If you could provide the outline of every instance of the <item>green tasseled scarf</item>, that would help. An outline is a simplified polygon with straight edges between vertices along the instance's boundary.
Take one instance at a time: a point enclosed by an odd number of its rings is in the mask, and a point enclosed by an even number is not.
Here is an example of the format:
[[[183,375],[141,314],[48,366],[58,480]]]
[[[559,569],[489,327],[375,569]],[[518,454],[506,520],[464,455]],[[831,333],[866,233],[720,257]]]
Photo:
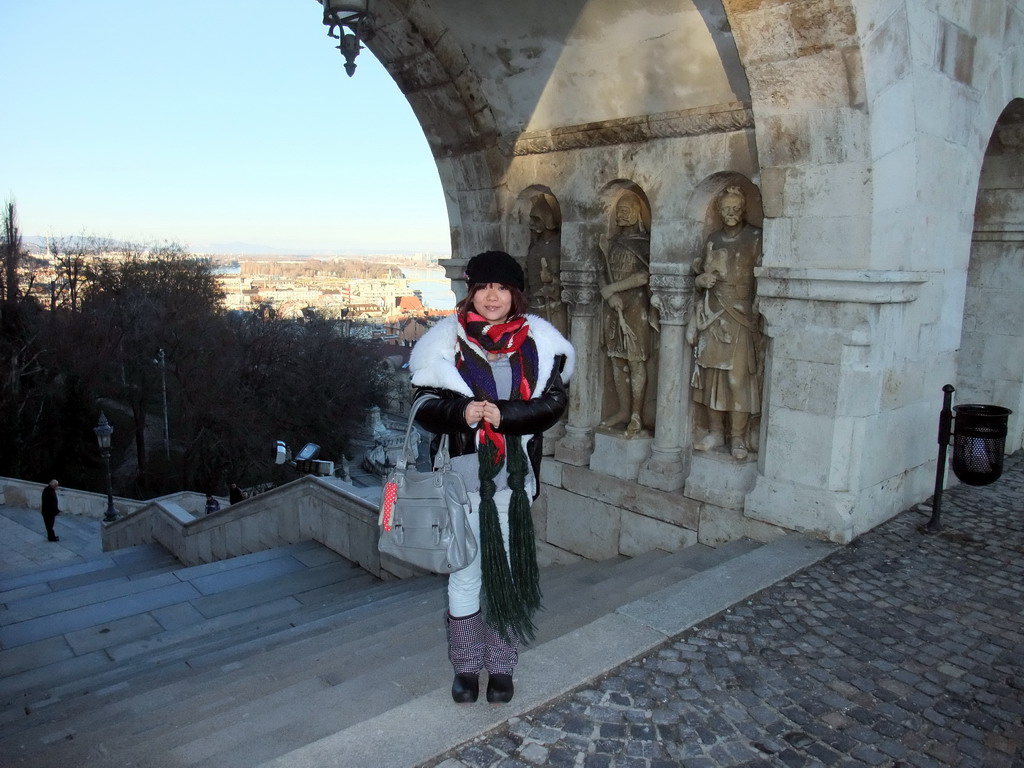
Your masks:
[[[516,634],[526,643],[533,640],[536,630],[532,615],[542,605],[530,499],[524,487],[528,471],[528,460],[519,437],[510,437],[506,442],[506,460],[508,468],[508,483],[512,493],[509,510],[509,557],[505,554],[494,496],[496,490],[495,479],[502,465],[495,461],[496,449],[492,443],[481,444],[479,452],[481,558],[485,612],[488,624],[501,634],[504,639],[511,642]]]

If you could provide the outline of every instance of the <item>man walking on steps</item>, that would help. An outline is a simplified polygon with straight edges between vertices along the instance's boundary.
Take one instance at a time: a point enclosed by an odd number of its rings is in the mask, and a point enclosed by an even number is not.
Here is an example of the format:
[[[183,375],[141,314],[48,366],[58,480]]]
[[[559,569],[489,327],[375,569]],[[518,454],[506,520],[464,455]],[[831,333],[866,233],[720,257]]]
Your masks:
[[[41,510],[49,541],[54,542],[59,541],[59,537],[55,534],[54,525],[56,517],[60,512],[57,495],[58,481],[54,479],[42,490],[41,505]]]

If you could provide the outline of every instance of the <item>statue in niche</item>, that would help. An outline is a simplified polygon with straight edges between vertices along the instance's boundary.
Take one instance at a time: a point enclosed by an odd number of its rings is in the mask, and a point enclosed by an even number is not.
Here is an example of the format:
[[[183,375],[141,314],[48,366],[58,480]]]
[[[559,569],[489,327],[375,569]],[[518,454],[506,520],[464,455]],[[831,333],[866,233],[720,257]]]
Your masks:
[[[643,204],[638,195],[628,190],[619,197],[615,211],[616,234],[609,239],[602,236],[600,246],[604,259],[605,273],[600,280],[602,297],[606,305],[603,320],[603,333],[606,353],[610,360],[617,399],[617,411],[601,422],[602,427],[615,428],[624,425],[626,436],[640,435],[645,429],[642,416],[647,384],[647,361],[652,352],[653,327],[649,295],[650,238],[644,227],[642,214]]]
[[[749,431],[751,417],[760,413],[761,380],[759,354],[762,344],[759,317],[754,306],[755,290],[754,268],[760,259],[762,250],[761,229],[745,222],[746,199],[739,186],[729,186],[719,197],[717,207],[724,226],[709,236],[702,251],[694,261],[696,295],[693,312],[687,330],[687,340],[694,348],[695,365],[691,383],[693,400],[707,408],[708,433],[693,446],[696,451],[709,451],[724,445],[726,424],[728,420],[730,453],[737,460],[747,459],[753,443]]]
[[[560,262],[561,255],[560,226],[557,215],[544,195],[537,195],[533,199],[529,216],[531,239],[527,255],[528,304],[531,311],[552,323],[563,336],[568,337],[568,325],[566,308],[561,299]]]

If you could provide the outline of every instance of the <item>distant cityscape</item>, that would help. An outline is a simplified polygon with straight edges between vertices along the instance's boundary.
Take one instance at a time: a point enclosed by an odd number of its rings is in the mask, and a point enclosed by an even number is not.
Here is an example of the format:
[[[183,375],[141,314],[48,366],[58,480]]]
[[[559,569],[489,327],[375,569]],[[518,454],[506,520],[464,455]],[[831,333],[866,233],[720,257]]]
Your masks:
[[[362,319],[386,317],[396,310],[405,312],[451,310],[455,303],[444,270],[429,253],[403,260],[393,257],[340,258],[331,260],[289,257],[234,260],[230,262],[216,262],[215,274],[225,295],[225,309],[256,311],[262,306],[272,307],[278,316],[298,317],[306,310],[314,310],[328,315]]]
[[[193,254],[212,261],[214,275],[224,295],[223,306],[226,311],[251,312],[267,317],[283,318],[320,317],[345,319],[351,335],[380,340],[400,346],[410,346],[439,318],[452,312],[456,298],[436,254],[422,252],[414,254],[378,254],[329,257],[298,255],[255,254],[251,255]],[[26,245],[35,258],[33,290],[43,300],[58,275],[57,265],[44,240],[26,237]],[[116,251],[96,254],[97,258],[118,258]]]
[[[261,313],[272,312],[279,317],[299,317],[312,314],[343,318],[349,322],[349,333],[407,347],[412,345],[438,317],[449,314],[454,307],[455,299],[444,271],[429,253],[410,258],[388,257],[364,257],[327,260],[265,257],[253,260],[238,260],[216,269],[227,310],[251,311]],[[353,273],[381,272],[383,261],[388,264],[381,276],[352,276]]]

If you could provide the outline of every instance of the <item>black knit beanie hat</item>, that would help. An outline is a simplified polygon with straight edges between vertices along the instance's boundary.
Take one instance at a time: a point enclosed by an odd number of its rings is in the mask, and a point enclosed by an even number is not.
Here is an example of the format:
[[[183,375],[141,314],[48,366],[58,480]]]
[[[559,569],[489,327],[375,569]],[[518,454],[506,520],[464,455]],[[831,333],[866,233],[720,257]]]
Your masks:
[[[525,278],[523,270],[519,263],[509,254],[503,251],[486,251],[473,257],[466,266],[465,275],[467,282],[471,285],[478,283],[500,283],[505,285],[514,286],[521,291],[525,290]]]

